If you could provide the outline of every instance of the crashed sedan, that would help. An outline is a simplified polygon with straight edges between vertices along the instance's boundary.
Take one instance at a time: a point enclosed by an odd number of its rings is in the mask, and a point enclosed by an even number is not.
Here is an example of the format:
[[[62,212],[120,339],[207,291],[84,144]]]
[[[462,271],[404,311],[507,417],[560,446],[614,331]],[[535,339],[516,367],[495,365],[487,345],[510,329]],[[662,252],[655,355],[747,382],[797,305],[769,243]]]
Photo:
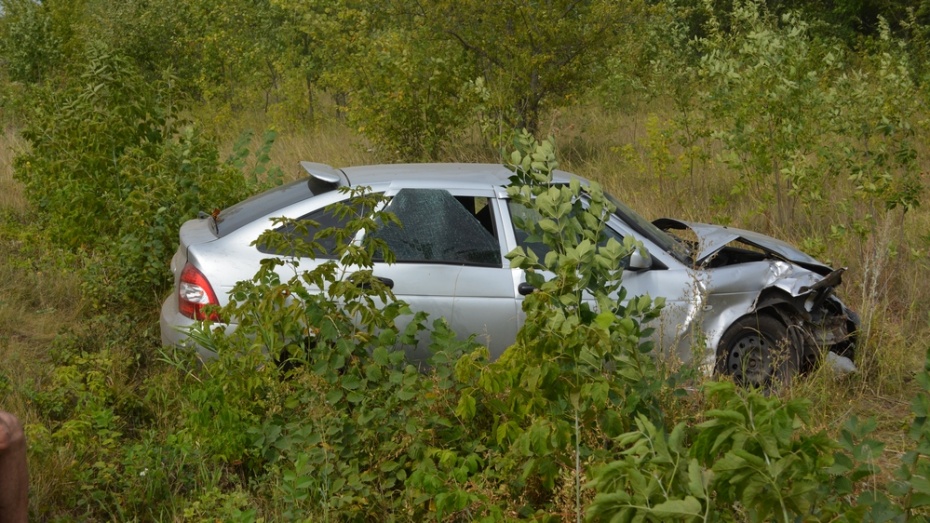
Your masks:
[[[353,203],[340,187],[365,186],[387,198],[386,210],[396,215],[403,227],[370,232],[386,242],[396,256],[395,264],[375,263],[372,273],[390,286],[397,298],[433,317],[444,317],[460,335],[475,334],[495,359],[513,342],[523,320],[522,299],[535,290],[526,283],[522,270],[510,267],[505,255],[518,246],[537,248],[513,223],[513,216],[527,217],[528,209],[508,199],[506,188],[513,173],[501,164],[403,164],[334,168],[324,164],[300,163],[309,176],[251,198],[214,215],[204,215],[181,226],[179,247],[171,262],[175,286],[160,312],[163,343],[184,344],[188,327],[205,320],[204,306],[227,304],[234,283],[253,277],[263,257],[284,256],[254,241],[266,230],[277,228],[286,235],[295,229],[275,224],[273,218],[284,217],[318,223],[320,228],[344,225],[330,207],[335,202]],[[835,294],[844,269],[833,269],[777,239],[738,229],[664,219],[651,223],[611,197],[616,209],[607,223],[606,235],[620,240],[631,235],[642,246],[625,260],[623,283],[628,296],[664,297],[666,302],[655,329],[656,346],[686,362],[695,361],[709,371],[730,375],[742,383],[765,385],[778,376],[790,376],[826,359],[841,368],[851,369],[858,319]],[[407,356],[414,360],[425,358],[426,346],[410,348]],[[565,183],[578,176],[555,170],[553,183]],[[318,259],[300,259],[300,266],[307,269],[326,260],[325,253]],[[198,346],[202,358],[214,356]]]

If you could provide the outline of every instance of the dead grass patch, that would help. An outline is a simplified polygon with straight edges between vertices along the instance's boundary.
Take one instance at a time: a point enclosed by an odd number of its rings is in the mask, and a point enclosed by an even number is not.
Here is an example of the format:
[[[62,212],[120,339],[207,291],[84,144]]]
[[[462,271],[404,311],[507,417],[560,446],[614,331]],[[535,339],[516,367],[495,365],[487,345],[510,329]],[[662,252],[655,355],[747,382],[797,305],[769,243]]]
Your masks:
[[[13,157],[27,145],[14,128],[6,128],[0,134],[0,210],[5,210],[18,214],[24,214],[28,209],[28,205],[20,184],[13,177]]]

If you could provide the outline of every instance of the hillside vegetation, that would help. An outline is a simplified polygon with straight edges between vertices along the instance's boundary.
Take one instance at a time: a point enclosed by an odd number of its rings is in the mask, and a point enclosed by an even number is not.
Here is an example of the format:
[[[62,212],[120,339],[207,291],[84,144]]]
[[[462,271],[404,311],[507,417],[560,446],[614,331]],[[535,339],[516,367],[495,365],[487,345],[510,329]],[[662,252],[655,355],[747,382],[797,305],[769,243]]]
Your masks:
[[[465,0],[350,2],[339,0],[68,1],[0,0],[0,407],[24,419],[29,443],[30,513],[35,521],[102,520],[238,521],[317,520],[906,521],[930,517],[930,416],[929,214],[923,204],[930,165],[930,2],[572,1],[493,3]],[[555,166],[588,177],[651,219],[666,216],[754,229],[788,240],[835,267],[849,267],[839,293],[863,318],[854,374],[838,376],[825,367],[777,391],[743,390],[681,362],[652,356],[644,335],[661,304],[641,297],[622,305],[610,298],[621,272],[590,260],[618,260],[633,247],[614,242],[585,253],[573,247],[599,235],[569,220],[546,238],[559,254],[548,267],[555,278],[526,300],[527,326],[500,362],[489,363],[486,347],[458,340],[442,320],[421,316],[404,332],[392,327],[395,316],[411,312],[364,271],[321,296],[306,295],[303,282],[336,282],[339,264],[370,267],[373,250],[341,248],[339,259],[282,283],[269,265],[238,287],[226,314],[258,318],[227,337],[206,329],[191,333],[220,356],[203,366],[188,351],[160,347],[157,312],[172,283],[168,266],[182,222],[298,176],[299,159],[340,166],[407,161],[510,162],[536,195]],[[410,342],[418,327],[432,330],[432,373],[416,372],[393,347]],[[590,291],[610,313],[593,314],[578,299]],[[344,232],[370,227],[376,217],[357,216]],[[563,186],[554,198],[570,206],[577,194]]]

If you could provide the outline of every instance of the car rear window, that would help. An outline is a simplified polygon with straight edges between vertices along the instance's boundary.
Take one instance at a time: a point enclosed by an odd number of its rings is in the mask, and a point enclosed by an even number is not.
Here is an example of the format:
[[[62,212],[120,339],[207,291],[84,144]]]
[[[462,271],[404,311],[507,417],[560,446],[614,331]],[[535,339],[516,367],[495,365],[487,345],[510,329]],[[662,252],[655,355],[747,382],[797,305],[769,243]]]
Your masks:
[[[313,242],[320,248],[314,251],[314,258],[336,258],[337,238],[334,234],[319,238],[315,237],[318,232],[328,229],[344,229],[354,217],[370,214],[371,208],[365,206],[362,199],[352,199],[318,209],[274,230],[282,235],[290,242],[300,241],[306,245]],[[257,247],[260,252],[284,256],[294,256],[294,251],[292,243],[283,250],[279,246],[275,247],[270,245],[260,244]],[[347,212],[346,205],[353,212]]]
[[[314,178],[308,177],[272,189],[251,197],[220,212],[215,221],[217,236],[222,237],[261,217],[278,210],[311,197],[320,191],[314,192],[312,185]]]

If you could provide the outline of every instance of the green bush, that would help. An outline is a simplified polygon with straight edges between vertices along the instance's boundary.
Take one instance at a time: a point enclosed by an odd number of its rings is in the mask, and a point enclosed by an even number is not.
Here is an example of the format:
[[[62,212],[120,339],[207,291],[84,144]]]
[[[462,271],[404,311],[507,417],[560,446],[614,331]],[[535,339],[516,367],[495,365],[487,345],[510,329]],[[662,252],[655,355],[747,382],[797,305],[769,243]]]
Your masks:
[[[67,5],[35,2],[30,0],[3,0],[0,5],[0,57],[10,81],[29,83],[38,83],[60,72],[66,61],[67,42],[70,37],[70,28],[60,22],[70,13]]]
[[[399,314],[411,314],[371,272],[374,254],[385,248],[381,240],[355,246],[350,240],[359,229],[371,230],[392,217],[379,212],[372,215],[352,214],[345,229],[324,233],[338,235],[337,258],[308,269],[299,268],[296,259],[266,259],[253,280],[238,283],[232,291],[230,304],[219,313],[238,318],[238,328],[232,335],[206,328],[191,334],[199,343],[217,352],[219,358],[203,367],[202,378],[184,391],[200,407],[189,414],[188,426],[213,458],[223,463],[241,463],[247,474],[281,482],[273,495],[276,506],[288,520],[313,514],[341,518],[379,518],[391,513],[423,513],[423,502],[404,494],[403,483],[409,478],[422,477],[421,462],[443,441],[464,430],[454,419],[452,364],[461,352],[473,348],[473,343],[459,343],[440,321],[434,327],[434,375],[420,374],[395,346],[414,344],[414,335],[421,328],[422,314],[416,316],[406,332],[399,332],[393,322]],[[280,251],[313,257],[319,246],[268,232],[257,240]],[[365,210],[375,208],[381,198],[356,191],[352,200]],[[282,264],[291,267],[294,276],[284,282],[275,270]],[[339,205],[339,213],[357,213],[356,209]],[[361,267],[348,277],[345,267]],[[307,288],[326,289],[322,294]]]
[[[379,154],[385,158],[408,161],[436,160],[444,147],[462,130],[478,101],[479,94],[468,81],[471,73],[459,49],[448,44],[434,43],[427,48],[421,45],[428,37],[419,34],[423,29],[408,31],[398,30],[385,32],[369,42],[368,58],[360,64],[337,73],[338,82],[350,91],[348,116],[357,129],[379,147]]]
[[[909,435],[914,447],[906,452],[887,491],[876,485],[875,478],[881,471],[876,462],[885,445],[869,437],[876,427],[874,420],[860,422],[855,416],[846,421],[837,439],[808,428],[810,402],[802,399],[783,400],[755,390],[742,390],[729,383],[709,382],[703,392],[710,408],[704,411],[704,421],[691,427],[681,422],[668,432],[641,416],[636,421],[636,429],[615,438],[621,457],[594,472],[590,486],[598,492],[587,513],[591,520],[630,521],[896,521],[925,520],[930,502],[930,486],[927,481],[930,433],[926,421],[930,408],[930,354],[928,350],[924,370],[917,376],[921,388],[912,403],[913,420]]]
[[[30,148],[15,158],[15,176],[24,184],[27,197],[35,205],[47,231],[58,241],[88,254],[89,296],[97,303],[114,304],[138,300],[157,300],[171,281],[166,265],[177,244],[177,232],[181,223],[202,211],[208,212],[243,199],[250,191],[240,171],[220,162],[217,147],[181,116],[180,94],[173,90],[170,79],[153,83],[145,80],[129,62],[101,47],[93,47],[82,75],[60,90],[49,87],[40,90],[29,111],[23,135]]]

